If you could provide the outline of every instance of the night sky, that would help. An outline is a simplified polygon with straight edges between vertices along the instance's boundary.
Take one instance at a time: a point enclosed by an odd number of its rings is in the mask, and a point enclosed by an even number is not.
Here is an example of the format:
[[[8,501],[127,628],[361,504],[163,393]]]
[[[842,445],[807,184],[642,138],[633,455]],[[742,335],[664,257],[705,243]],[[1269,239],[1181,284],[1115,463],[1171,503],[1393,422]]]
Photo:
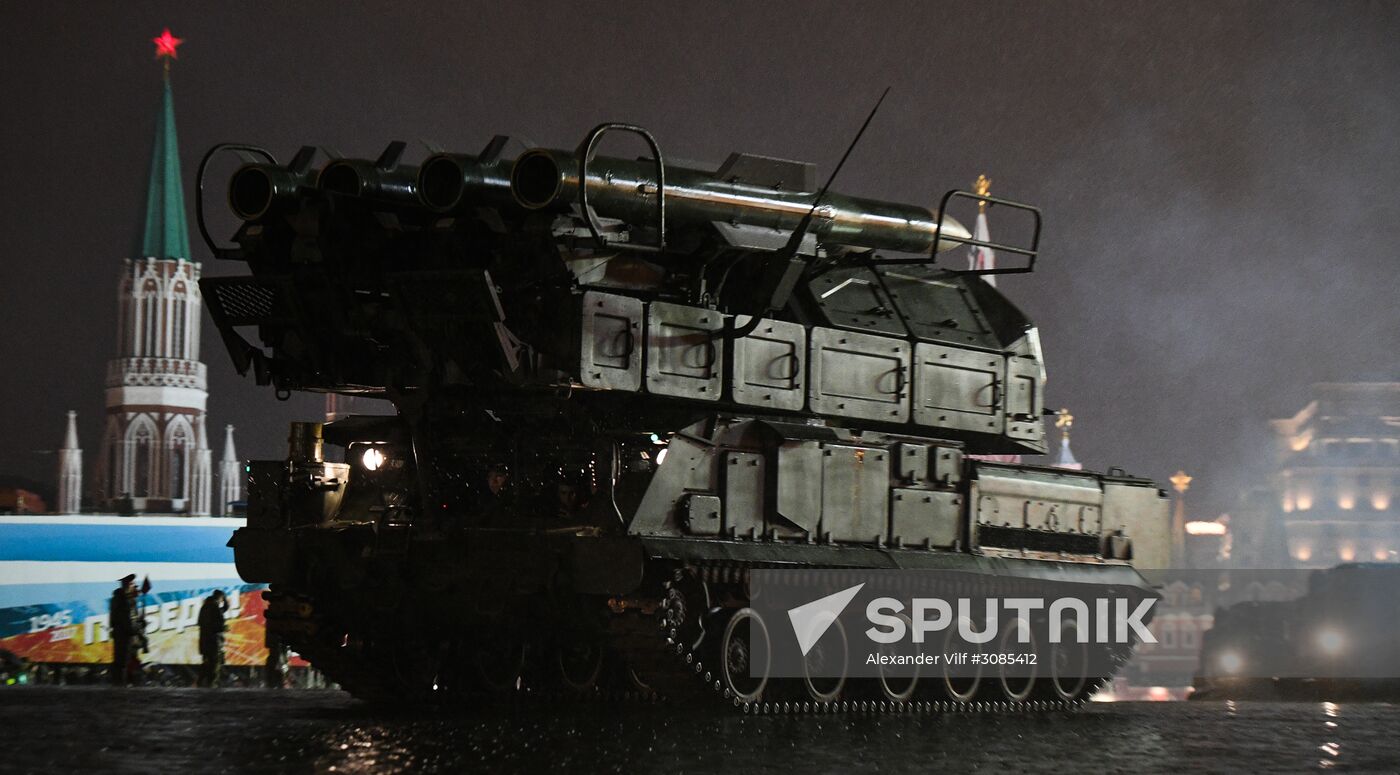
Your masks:
[[[504,3],[6,3],[0,6],[0,137],[7,173],[0,191],[1,324],[0,473],[52,482],[66,409],[78,409],[89,484],[95,467],[106,361],[115,354],[115,280],[137,237],[161,74],[149,40],[166,26],[186,40],[172,73],[187,197],[201,153],[219,140],[253,140],[286,158],[302,143],[370,157],[395,138],[475,152],[496,132],[553,147],[572,147],[596,122],[621,119],[649,127],[670,156],[717,162],[735,150],[816,162],[823,179],[885,85],[893,90],[836,186],[846,193],[927,204],[987,173],[995,194],[1039,205],[1047,218],[1039,271],[1003,280],[1002,288],[1040,324],[1049,368],[1048,402],[1075,412],[1075,453],[1092,468],[1118,465],[1162,481],[1180,466],[1196,476],[1192,511],[1208,518],[1233,507],[1236,492],[1270,465],[1268,421],[1300,410],[1314,381],[1400,380],[1400,4],[1358,2],[963,3],[564,4]],[[206,315],[202,356],[210,368],[210,429],[235,423],[244,457],[281,457],[287,420],[319,413],[317,397],[283,402],[234,373]],[[207,275],[238,273],[240,266],[214,263],[195,234],[191,205],[191,241]]]

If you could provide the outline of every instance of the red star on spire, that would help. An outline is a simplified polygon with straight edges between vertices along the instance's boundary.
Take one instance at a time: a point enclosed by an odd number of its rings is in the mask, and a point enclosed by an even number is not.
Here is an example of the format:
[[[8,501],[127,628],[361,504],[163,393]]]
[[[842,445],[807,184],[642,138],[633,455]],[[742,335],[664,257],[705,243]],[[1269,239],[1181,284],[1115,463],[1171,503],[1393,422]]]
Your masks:
[[[177,47],[182,44],[185,40],[174,37],[168,27],[165,28],[160,36],[152,39],[156,46],[156,58],[165,58],[174,59],[178,58]]]

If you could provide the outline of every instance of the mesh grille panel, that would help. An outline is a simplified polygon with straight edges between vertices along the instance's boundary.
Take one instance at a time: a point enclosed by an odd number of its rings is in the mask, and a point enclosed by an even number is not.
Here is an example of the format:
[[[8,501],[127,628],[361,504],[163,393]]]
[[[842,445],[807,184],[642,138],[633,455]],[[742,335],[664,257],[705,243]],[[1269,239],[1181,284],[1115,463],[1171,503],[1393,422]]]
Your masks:
[[[209,283],[213,294],[206,294],[219,313],[232,325],[247,325],[260,323],[272,317],[275,309],[277,293],[276,288],[264,285],[252,278],[221,278],[216,282]]]

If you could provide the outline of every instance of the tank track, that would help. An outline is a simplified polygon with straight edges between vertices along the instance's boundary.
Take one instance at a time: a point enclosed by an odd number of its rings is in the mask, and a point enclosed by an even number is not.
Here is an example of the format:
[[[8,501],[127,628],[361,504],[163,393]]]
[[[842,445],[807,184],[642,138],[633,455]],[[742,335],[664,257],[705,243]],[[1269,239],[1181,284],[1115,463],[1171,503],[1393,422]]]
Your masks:
[[[720,681],[716,636],[726,619],[747,604],[748,565],[688,564],[675,567],[660,587],[660,598],[609,599],[605,648],[590,681],[566,687],[555,672],[555,653],[542,643],[532,646],[533,666],[522,656],[518,677],[493,688],[465,667],[460,655],[429,654],[404,642],[377,646],[344,636],[332,638],[334,630],[318,626],[309,597],[269,593],[268,616],[289,646],[323,674],[359,699],[388,705],[479,703],[483,695],[496,702],[654,702],[721,709],[744,715],[905,714],[1051,712],[1074,710],[1111,681],[1111,675],[1088,679],[1080,692],[1068,699],[1050,696],[1039,684],[1025,700],[1006,698],[995,676],[983,676],[975,695],[963,699],[947,696],[940,677],[925,676],[907,699],[889,699],[873,679],[849,679],[839,697],[822,702],[805,695],[798,679],[774,679],[774,687],[756,698],[742,699]],[[1121,647],[1109,656],[1116,672],[1131,656],[1131,647]]]

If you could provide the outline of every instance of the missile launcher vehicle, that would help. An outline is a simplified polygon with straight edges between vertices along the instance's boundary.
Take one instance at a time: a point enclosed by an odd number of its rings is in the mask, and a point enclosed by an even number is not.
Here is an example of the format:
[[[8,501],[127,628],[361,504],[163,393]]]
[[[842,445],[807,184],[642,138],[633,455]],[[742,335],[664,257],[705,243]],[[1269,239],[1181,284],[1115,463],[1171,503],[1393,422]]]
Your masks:
[[[1212,628],[1204,633],[1191,700],[1395,701],[1400,692],[1400,609],[1393,592],[1400,580],[1400,564],[1377,562],[1373,563],[1349,563],[1309,572],[1306,593],[1293,600],[1239,602],[1215,610]]]
[[[835,694],[800,682],[753,682],[752,635],[728,623],[754,619],[747,580],[755,568],[952,569],[983,579],[1053,579],[1155,594],[1134,568],[1165,564],[1167,517],[1163,492],[1143,479],[979,459],[1045,452],[1042,355],[1036,327],[980,273],[939,264],[939,253],[970,244],[1036,260],[1041,215],[1033,207],[957,190],[932,208],[851,197],[818,186],[812,165],[737,153],[715,168],[668,162],[649,132],[631,125],[602,124],[573,151],[522,149],[497,136],[478,154],[437,153],[411,166],[396,142],[375,160],[335,159],[317,166],[312,147],[282,165],[256,146],[216,146],[200,165],[199,229],[218,257],[247,264],[247,275],[202,279],[203,296],[236,368],[284,397],[298,390],[388,399],[397,414],[292,424],[286,459],[248,464],[247,523],[230,540],[243,579],[269,584],[267,627],[347,691],[372,701],[415,703],[495,696],[633,695],[718,704],[742,711],[1074,706],[1109,676],[929,676],[902,683],[852,678]],[[229,205],[242,224],[226,246],[209,237],[202,187],[211,157],[228,150],[246,158],[228,185]],[[944,211],[957,200],[1027,217],[1034,235],[1021,246],[978,240]],[[597,155],[597,143],[609,133],[641,138],[649,154],[636,160]]]

